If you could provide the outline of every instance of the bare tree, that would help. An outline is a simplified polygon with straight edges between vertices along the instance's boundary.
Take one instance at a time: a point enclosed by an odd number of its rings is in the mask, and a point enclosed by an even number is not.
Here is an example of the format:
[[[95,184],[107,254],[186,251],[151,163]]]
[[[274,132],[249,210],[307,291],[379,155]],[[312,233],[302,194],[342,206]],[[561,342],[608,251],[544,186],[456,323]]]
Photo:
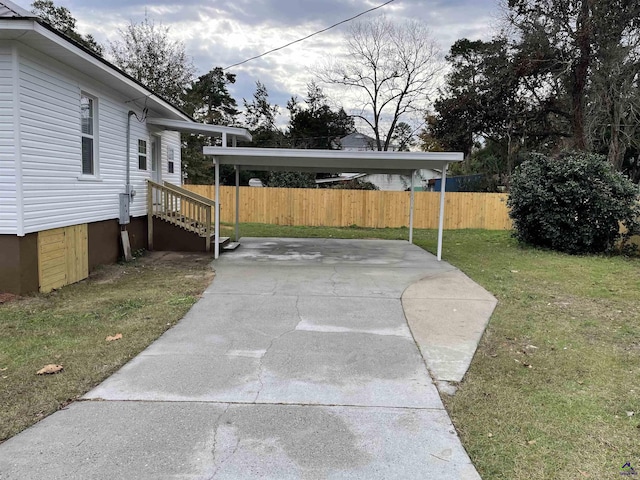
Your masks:
[[[443,65],[438,44],[431,38],[427,25],[413,20],[398,24],[392,22],[384,17],[378,17],[370,21],[354,23],[348,33],[346,48],[349,60],[342,63],[333,62],[320,69],[317,74],[321,81],[343,89],[356,98],[356,110],[352,115],[362,120],[372,129],[378,150],[388,150],[394,132],[399,121],[411,114],[425,109],[430,95],[435,89],[435,83]]]

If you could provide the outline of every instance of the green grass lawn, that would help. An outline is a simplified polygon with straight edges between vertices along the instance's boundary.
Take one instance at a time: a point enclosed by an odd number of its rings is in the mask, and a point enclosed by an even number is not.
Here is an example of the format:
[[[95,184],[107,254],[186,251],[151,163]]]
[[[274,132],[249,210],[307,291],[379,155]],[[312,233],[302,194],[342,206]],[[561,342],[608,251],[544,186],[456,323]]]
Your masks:
[[[506,232],[462,231],[445,231],[443,259],[456,266],[496,296],[499,302],[470,368],[456,395],[444,397],[445,404],[475,465],[484,479],[533,479],[620,478],[620,467],[628,461],[640,472],[640,259],[602,256],[572,256],[522,247]],[[384,229],[289,227],[258,225],[242,225],[241,234],[247,236],[364,238],[407,239],[407,229]],[[436,231],[415,231],[414,238],[416,244],[433,253],[436,246]]]
[[[50,293],[23,297],[0,305],[0,442],[15,434],[83,394],[112,373],[152,342],[186,313],[212,279],[210,255],[152,254],[130,263],[102,267],[87,280]],[[47,376],[39,376],[35,373],[46,364],[61,364],[64,368],[63,372]],[[122,333],[123,339],[106,343],[106,337]]]

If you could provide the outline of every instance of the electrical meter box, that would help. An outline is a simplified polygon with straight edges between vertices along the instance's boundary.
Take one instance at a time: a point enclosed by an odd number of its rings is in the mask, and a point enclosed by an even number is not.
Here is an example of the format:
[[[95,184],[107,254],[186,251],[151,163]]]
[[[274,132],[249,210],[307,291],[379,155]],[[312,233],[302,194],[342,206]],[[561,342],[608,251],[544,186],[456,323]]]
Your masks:
[[[130,223],[130,195],[126,193],[119,193],[120,201],[120,210],[119,221],[120,225],[125,225]]]

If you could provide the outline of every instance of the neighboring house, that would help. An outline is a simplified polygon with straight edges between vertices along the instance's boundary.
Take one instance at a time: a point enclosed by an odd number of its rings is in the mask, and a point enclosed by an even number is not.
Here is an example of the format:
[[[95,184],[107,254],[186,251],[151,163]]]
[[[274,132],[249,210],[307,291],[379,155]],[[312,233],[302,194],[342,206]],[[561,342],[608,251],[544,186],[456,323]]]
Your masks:
[[[376,150],[376,143],[375,139],[359,132],[355,132],[344,137],[340,138],[339,143],[341,149],[349,151],[363,151]],[[395,151],[394,147],[390,151]]]
[[[24,293],[38,290],[45,291],[85,278],[97,265],[114,262],[122,255],[121,232],[126,230],[132,249],[146,248],[155,238],[149,235],[148,201],[153,197],[148,194],[148,181],[175,183],[178,196],[181,181],[181,154],[180,131],[222,136],[250,138],[245,130],[198,124],[180,109],[158,96],[111,64],[52,28],[29,12],[9,1],[0,0],[0,292]],[[166,238],[156,238],[154,243],[167,245]],[[184,199],[175,201],[173,215],[179,206]]]
[[[370,182],[375,185],[381,190],[388,191],[403,191],[410,188],[410,177],[401,175],[383,174],[368,174],[357,177],[363,181]],[[341,138],[339,144],[343,150],[350,151],[363,151],[376,150],[376,143],[375,139],[361,133],[357,132]],[[428,181],[433,178],[439,177],[440,173],[433,170],[419,170],[416,175],[414,186],[415,190],[426,190]],[[397,151],[397,145],[389,145],[389,151]],[[353,173],[343,174],[349,176],[358,175]],[[336,181],[342,181],[342,178],[336,178]]]

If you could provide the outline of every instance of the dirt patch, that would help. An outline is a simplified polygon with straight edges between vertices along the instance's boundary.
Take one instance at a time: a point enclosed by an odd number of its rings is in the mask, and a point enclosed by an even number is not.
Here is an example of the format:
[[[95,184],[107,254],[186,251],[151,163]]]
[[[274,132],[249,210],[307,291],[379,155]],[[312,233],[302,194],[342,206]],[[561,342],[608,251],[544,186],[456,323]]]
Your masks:
[[[203,253],[153,251],[155,252],[147,252],[144,256],[137,258],[132,262],[101,266],[90,274],[91,281],[97,284],[110,284],[117,281],[133,272],[137,272],[141,269],[165,267],[184,269],[188,270],[184,278],[201,278],[205,279],[213,277],[213,270],[205,269],[202,268],[210,263],[214,260],[210,254]]]
[[[19,298],[18,296],[10,293],[4,293],[0,292],[0,304],[2,304],[7,303],[16,299]]]

